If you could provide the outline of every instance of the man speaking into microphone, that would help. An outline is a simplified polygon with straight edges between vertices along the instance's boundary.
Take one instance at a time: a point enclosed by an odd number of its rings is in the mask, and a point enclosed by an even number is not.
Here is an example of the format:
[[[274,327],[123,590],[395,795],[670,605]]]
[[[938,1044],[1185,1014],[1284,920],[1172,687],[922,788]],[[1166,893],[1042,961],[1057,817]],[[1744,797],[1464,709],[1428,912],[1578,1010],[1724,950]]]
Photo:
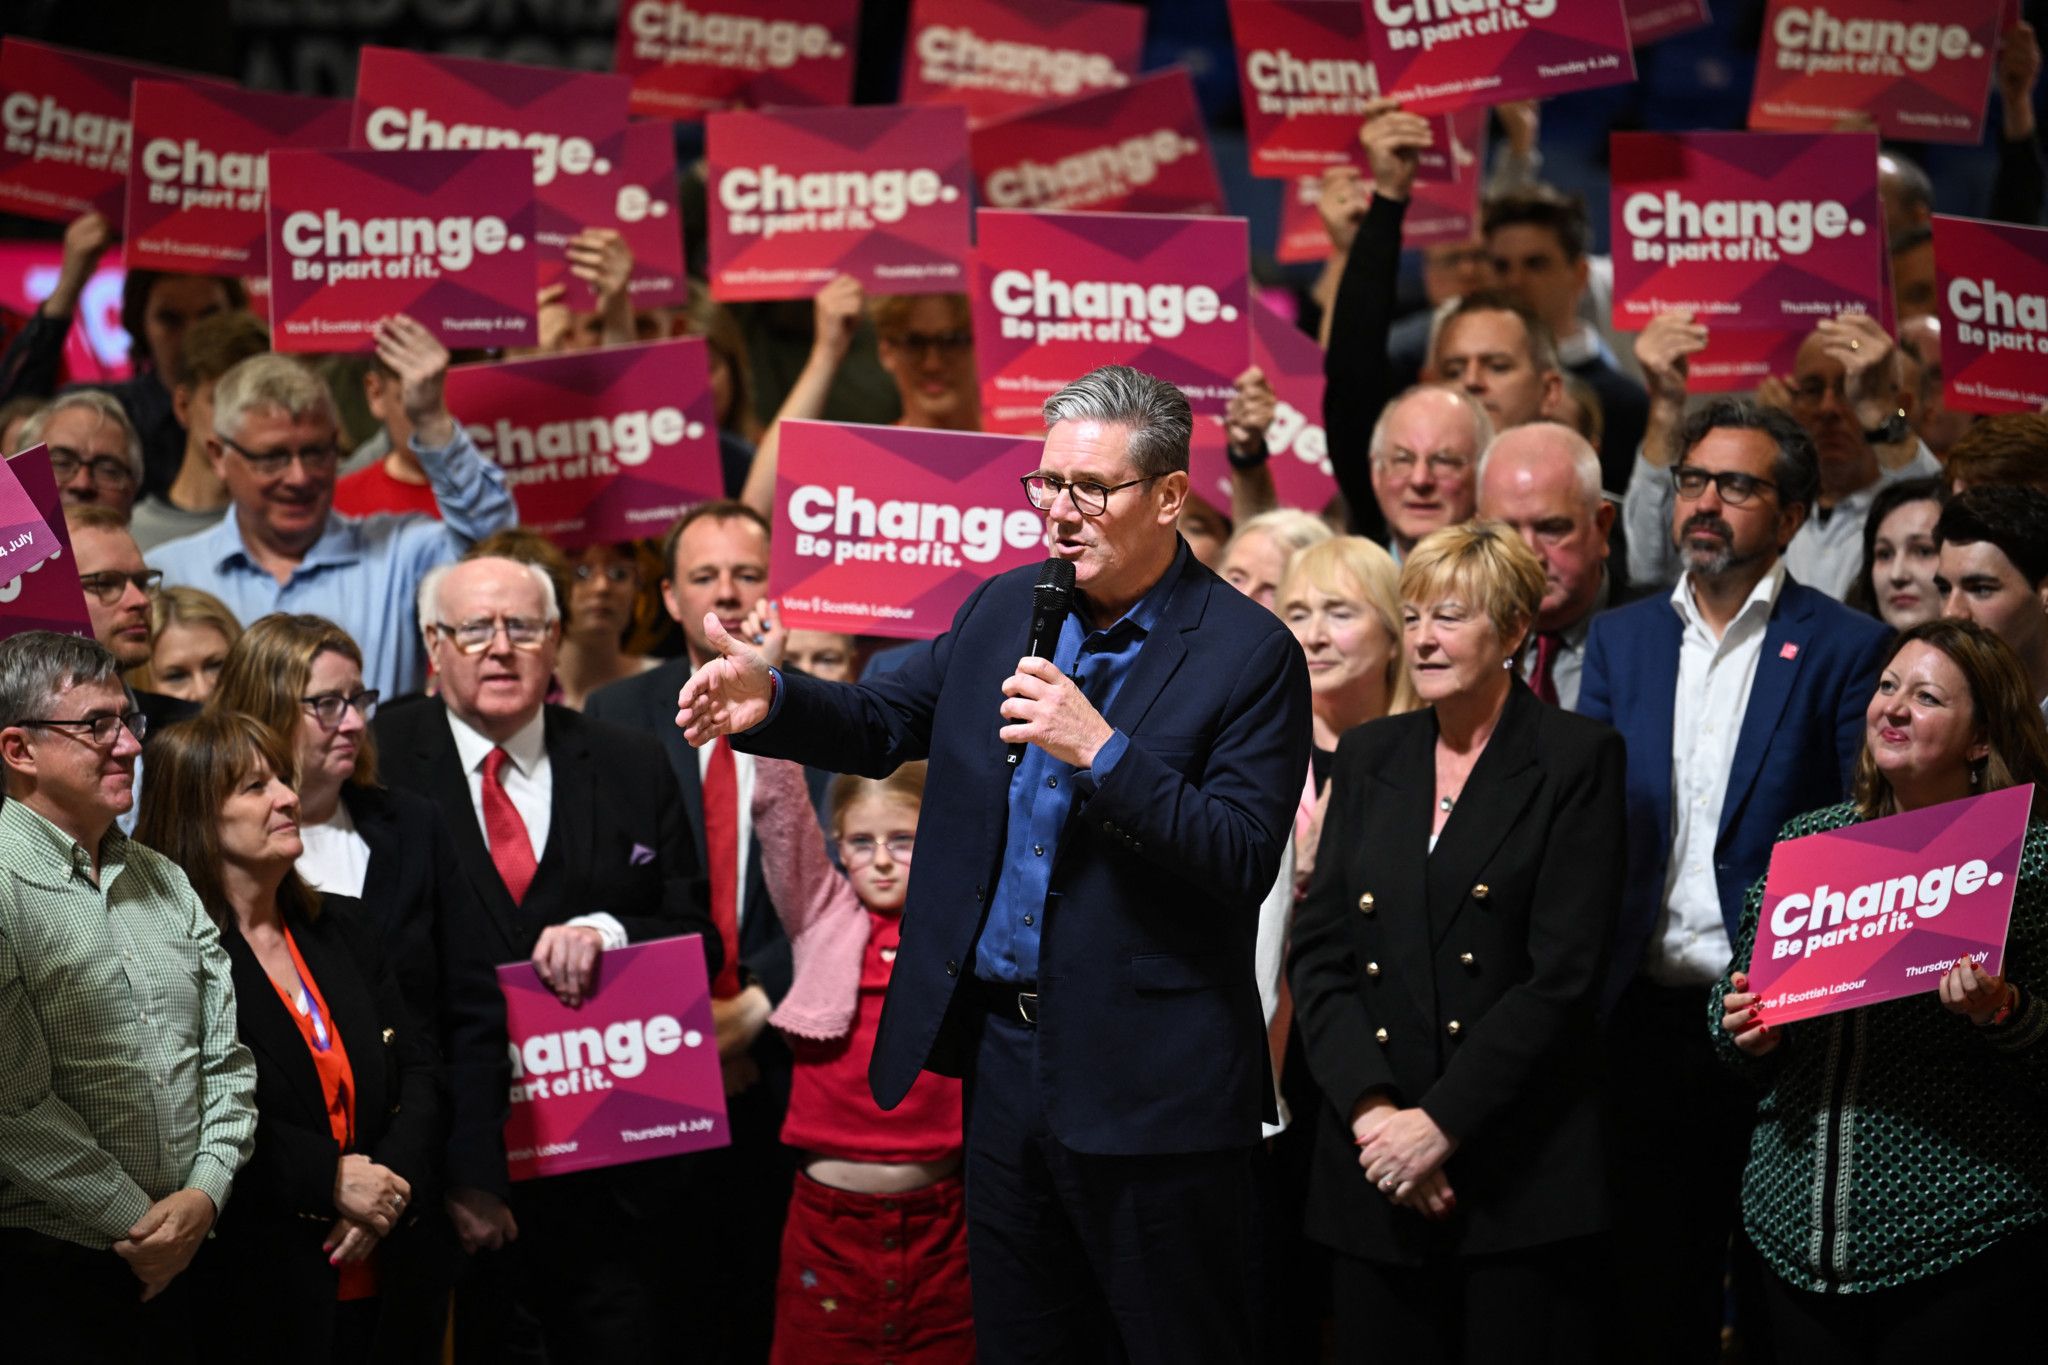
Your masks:
[[[946,634],[913,650],[898,670],[855,686],[772,670],[752,647],[705,623],[721,654],[682,689],[677,722],[694,745],[731,733],[738,749],[876,777],[917,758],[931,761],[899,952],[869,1071],[875,1099],[892,1108],[924,1068],[965,1077],[967,1219],[978,1352],[986,1363],[1124,1358],[1137,1362],[1253,1361],[1257,1228],[1254,1155],[1272,1093],[1253,953],[1259,905],[1274,881],[1310,757],[1309,687],[1302,652],[1281,622],[1201,566],[1175,530],[1189,487],[1190,408],[1177,387],[1117,365],[1076,379],[1043,405],[1048,431],[1039,466],[1021,481],[1045,519],[1053,558],[1072,565],[1072,607],[1041,657],[1026,654],[1060,585],[1031,567],[992,578],[969,596]]]

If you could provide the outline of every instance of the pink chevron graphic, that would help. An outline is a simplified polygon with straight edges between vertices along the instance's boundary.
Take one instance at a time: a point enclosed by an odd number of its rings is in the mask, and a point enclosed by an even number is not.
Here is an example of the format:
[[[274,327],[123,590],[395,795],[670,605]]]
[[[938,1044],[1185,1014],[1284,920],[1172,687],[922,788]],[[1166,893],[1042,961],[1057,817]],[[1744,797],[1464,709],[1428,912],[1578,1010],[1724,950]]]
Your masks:
[[[1128,364],[1182,387],[1197,414],[1220,415],[1250,354],[1247,227],[1245,219],[1079,213],[1033,213],[981,209],[977,215],[977,247],[973,306],[984,425],[992,431],[1038,432],[1042,401],[1066,383],[1101,364]]]
[[[2000,971],[2034,788],[2028,784],[1780,843],[1773,849],[1748,976],[1763,1003],[1766,1023],[1784,1023],[1934,990],[1949,967],[1968,953],[1993,975]]]
[[[56,548],[48,556],[9,577],[0,577],[0,639],[31,630],[49,630],[92,638],[94,633],[71,552],[68,528],[63,515],[61,496],[51,471],[47,445],[37,445],[5,461],[7,472],[23,491],[32,514],[50,534]],[[7,541],[22,532],[10,531]]]
[[[1132,5],[1073,0],[913,0],[899,97],[903,103],[958,103],[968,111],[970,130],[1048,102],[1124,87],[1137,78],[1141,67],[1145,11]]]
[[[272,342],[278,351],[371,351],[376,319],[400,311],[413,317],[453,349],[532,344],[536,341],[532,154],[519,148],[482,151],[375,152],[294,150],[271,154],[269,224]],[[424,224],[435,245],[430,254],[380,252],[367,224]],[[359,250],[346,232],[329,236],[328,214],[363,226]],[[294,240],[312,250],[302,257],[287,249]]]
[[[698,337],[453,368],[447,376],[447,400],[486,456],[504,468],[518,505],[520,524],[540,531],[567,548],[658,536],[689,506],[721,495],[722,482],[705,343]]]
[[[1637,331],[1660,312],[1686,307],[1711,329],[1807,332],[1818,318],[1857,308],[1889,322],[1888,269],[1876,171],[1876,138],[1871,134],[1614,133],[1610,151],[1613,185],[1611,203],[1616,279],[1613,312],[1617,327]]]
[[[622,0],[613,69],[632,79],[631,111],[634,116],[694,120],[721,109],[844,105],[850,102],[860,0]]]
[[[695,934],[605,951],[598,991],[575,1010],[561,1004],[526,961],[498,967],[498,981],[506,1002],[507,1037],[517,1056],[504,1135],[510,1177],[515,1181],[623,1164],[727,1145],[730,1139],[701,943]]]
[[[121,221],[131,153],[130,86],[138,80],[174,81],[230,89],[229,84],[216,78],[124,61],[13,37],[0,38],[0,96],[12,109],[9,122],[26,121],[0,133],[0,211],[53,222],[67,222],[91,210],[117,224]]]
[[[1365,105],[1379,88],[1365,34],[1366,10],[1357,0],[1231,0],[1229,10],[1253,175],[1280,178],[1318,173],[1331,166],[1369,167],[1359,135]],[[1451,152],[1451,131],[1442,119],[1436,120],[1436,146],[1422,156],[1417,177],[1426,181],[1456,180],[1462,168]]]
[[[2005,0],[1952,0],[1933,8],[1913,0],[1773,0],[1767,9],[1748,119],[1750,128],[1822,131],[1865,118],[1886,138],[1975,145],[1982,136]],[[1884,36],[1886,29],[1906,35],[1903,52]]]
[[[1468,13],[1444,0],[1368,0],[1367,41],[1385,93],[1416,113],[1431,113],[1631,82],[1636,74],[1623,0],[1516,0]]]
[[[1939,215],[1933,221],[1948,405],[1964,410],[1990,413],[2039,411],[2048,401],[2048,275],[2048,230]]]
[[[784,616],[792,627],[928,639],[944,633],[964,599],[986,578],[1044,558],[1043,515],[1030,506],[1016,480],[1036,468],[1042,441],[1035,437],[929,431],[826,422],[794,421],[783,423],[778,466],[771,575]]]
[[[853,274],[871,294],[964,292],[969,241],[970,182],[965,117],[958,107],[941,105],[716,113],[706,120],[712,294],[726,300],[812,297],[837,274]]]
[[[125,185],[125,260],[130,267],[243,277],[268,273],[265,156],[271,150],[337,148],[347,145],[351,110],[348,101],[250,92],[231,88],[141,79],[133,83],[134,168]]]
[[[1214,214],[1224,211],[1225,201],[1192,81],[1183,69],[1175,67],[1136,80],[1129,86],[1050,104],[983,126],[969,135],[978,202],[985,207],[1105,212]]]

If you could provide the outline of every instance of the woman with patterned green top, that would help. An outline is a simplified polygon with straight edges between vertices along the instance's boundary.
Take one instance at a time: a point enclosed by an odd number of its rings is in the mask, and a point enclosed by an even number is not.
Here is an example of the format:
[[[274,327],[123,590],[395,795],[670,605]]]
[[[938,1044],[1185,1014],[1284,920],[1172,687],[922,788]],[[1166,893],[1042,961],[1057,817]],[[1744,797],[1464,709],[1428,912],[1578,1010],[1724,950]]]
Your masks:
[[[1742,1190],[1745,1229],[1772,1272],[1765,1287],[1773,1343],[1782,1358],[1812,1365],[1933,1359],[1963,1343],[1989,1347],[2004,1339],[2048,1274],[2048,995],[2048,910],[2048,734],[2020,664],[1998,637],[1972,622],[1936,619],[1900,636],[1866,713],[1866,743],[1851,801],[1796,818],[1780,836],[1789,839],[2015,785],[2036,783],[2001,979],[1963,959],[1940,980],[1940,990],[1786,1026],[1771,1026],[1743,971],[1732,969],[1713,993],[1711,1024],[1724,1059],[1764,1088]],[[1751,888],[1733,961],[1746,964],[1755,941],[1763,887]]]

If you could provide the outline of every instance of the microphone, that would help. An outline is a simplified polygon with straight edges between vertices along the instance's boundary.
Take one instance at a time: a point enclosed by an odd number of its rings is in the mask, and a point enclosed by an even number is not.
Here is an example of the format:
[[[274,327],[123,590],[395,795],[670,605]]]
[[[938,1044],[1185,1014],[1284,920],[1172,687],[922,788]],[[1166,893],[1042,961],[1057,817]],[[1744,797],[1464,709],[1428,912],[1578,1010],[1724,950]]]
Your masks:
[[[1071,561],[1054,557],[1044,561],[1033,591],[1028,655],[1049,660],[1055,655],[1061,630],[1072,608],[1075,568]],[[1026,747],[1022,742],[1007,745],[1006,764],[1014,768],[1020,761]]]

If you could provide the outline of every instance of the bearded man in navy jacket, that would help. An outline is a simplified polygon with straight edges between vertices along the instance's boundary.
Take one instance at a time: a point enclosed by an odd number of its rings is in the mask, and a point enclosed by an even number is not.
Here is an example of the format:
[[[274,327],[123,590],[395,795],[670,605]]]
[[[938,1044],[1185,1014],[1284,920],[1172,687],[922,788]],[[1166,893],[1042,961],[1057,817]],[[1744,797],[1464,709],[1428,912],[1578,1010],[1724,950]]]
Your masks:
[[[1263,1018],[1253,970],[1258,905],[1275,878],[1310,754],[1309,694],[1304,657],[1283,624],[1196,562],[1174,527],[1189,489],[1190,408],[1174,386],[1123,367],[1102,367],[1046,401],[1047,437],[1039,466],[1022,478],[1056,557],[1074,564],[1077,599],[1050,660],[1027,657],[1035,568],[1000,575],[972,593],[947,634],[916,649],[896,671],[855,686],[781,673],[710,619],[705,629],[722,654],[682,689],[677,720],[693,744],[729,733],[743,750],[875,777],[927,757],[930,770],[899,954],[869,1073],[877,1101],[894,1106],[922,1068],[964,1076],[969,1240],[979,1352],[989,1362],[1123,1357],[1139,1362],[1252,1360],[1257,1219],[1254,1155],[1271,1096]]]

